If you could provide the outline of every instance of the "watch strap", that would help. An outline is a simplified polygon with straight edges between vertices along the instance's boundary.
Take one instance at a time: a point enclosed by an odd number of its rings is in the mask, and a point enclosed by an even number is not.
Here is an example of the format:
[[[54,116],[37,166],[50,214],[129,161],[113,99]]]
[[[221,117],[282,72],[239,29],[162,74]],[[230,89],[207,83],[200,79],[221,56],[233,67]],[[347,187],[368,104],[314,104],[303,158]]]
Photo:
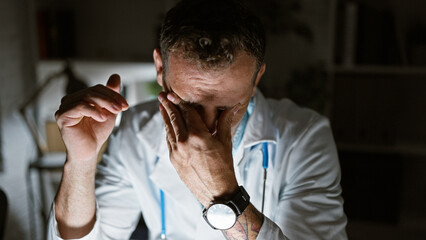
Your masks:
[[[237,192],[234,196],[229,202],[235,206],[236,213],[238,218],[241,215],[250,203],[250,197],[246,191],[243,186],[239,186],[239,188]]]

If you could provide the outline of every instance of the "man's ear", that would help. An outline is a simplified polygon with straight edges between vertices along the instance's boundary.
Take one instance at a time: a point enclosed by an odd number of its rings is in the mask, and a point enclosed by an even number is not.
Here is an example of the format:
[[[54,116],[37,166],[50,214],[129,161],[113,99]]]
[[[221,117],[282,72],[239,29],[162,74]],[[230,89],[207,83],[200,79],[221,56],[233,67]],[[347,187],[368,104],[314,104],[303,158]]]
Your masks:
[[[156,70],[157,74],[157,81],[159,85],[163,87],[163,80],[162,82],[163,76],[163,66],[161,53],[160,49],[156,48],[153,52],[153,57]]]
[[[256,76],[256,77],[253,88],[252,95],[253,96],[254,96],[257,90],[257,88],[258,84],[266,69],[266,65],[267,64],[263,63]]]

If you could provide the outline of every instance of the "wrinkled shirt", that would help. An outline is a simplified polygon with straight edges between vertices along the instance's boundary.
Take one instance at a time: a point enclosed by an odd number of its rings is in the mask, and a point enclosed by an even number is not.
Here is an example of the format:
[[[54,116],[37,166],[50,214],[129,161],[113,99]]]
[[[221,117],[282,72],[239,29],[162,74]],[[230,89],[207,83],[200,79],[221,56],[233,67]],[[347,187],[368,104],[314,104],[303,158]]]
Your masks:
[[[347,239],[345,228],[347,220],[343,210],[340,182],[340,168],[336,149],[328,119],[311,110],[299,107],[288,99],[277,100],[267,99],[258,91],[254,97],[254,109],[247,122],[242,140],[234,154],[234,168],[238,183],[244,186],[251,198],[250,202],[260,211],[262,203],[263,179],[264,174],[262,144],[267,142],[269,161],[265,192],[264,219],[257,239],[262,240],[285,239]],[[149,240],[160,239],[162,218],[161,211],[160,190],[163,190],[165,199],[165,218],[167,239],[199,239],[203,240],[216,239],[225,239],[221,231],[213,230],[202,217],[202,206],[181,180],[170,162],[163,120],[158,110],[159,102],[154,101],[140,104],[123,113],[120,127],[111,135],[108,148],[98,166],[96,178],[96,222],[90,233],[80,239],[129,239],[137,225],[141,212],[149,231]],[[48,225],[48,239],[61,239],[54,216],[54,207],[52,207]]]

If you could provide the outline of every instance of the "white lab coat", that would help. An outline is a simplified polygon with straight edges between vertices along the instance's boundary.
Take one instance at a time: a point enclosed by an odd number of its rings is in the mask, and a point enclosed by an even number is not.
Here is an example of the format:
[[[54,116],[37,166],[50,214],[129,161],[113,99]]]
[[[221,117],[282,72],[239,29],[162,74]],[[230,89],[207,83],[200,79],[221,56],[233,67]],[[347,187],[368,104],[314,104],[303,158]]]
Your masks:
[[[257,239],[265,240],[285,239],[284,235],[291,239],[346,239],[345,227],[347,221],[343,209],[340,182],[340,169],[335,146],[328,120],[313,111],[299,107],[287,99],[277,100],[265,99],[259,91],[255,96],[255,107],[248,121],[242,141],[234,156],[234,163],[238,183],[244,186],[251,198],[251,202],[257,209],[261,209],[263,180],[262,155],[262,142],[268,142],[269,160],[264,209],[265,219]],[[224,239],[223,234],[219,231],[211,229],[202,217],[202,206],[182,182],[170,162],[168,150],[165,140],[164,124],[158,109],[158,102],[154,101],[137,105],[124,113],[120,127],[111,137],[109,147],[98,167],[96,182],[97,216],[94,228],[84,239],[128,239],[138,223],[138,217],[141,212],[150,231],[149,240],[160,239],[161,225],[160,188],[164,191],[165,199],[167,239],[195,239],[199,240]],[[48,234],[48,239],[60,239],[53,211],[51,211]]]

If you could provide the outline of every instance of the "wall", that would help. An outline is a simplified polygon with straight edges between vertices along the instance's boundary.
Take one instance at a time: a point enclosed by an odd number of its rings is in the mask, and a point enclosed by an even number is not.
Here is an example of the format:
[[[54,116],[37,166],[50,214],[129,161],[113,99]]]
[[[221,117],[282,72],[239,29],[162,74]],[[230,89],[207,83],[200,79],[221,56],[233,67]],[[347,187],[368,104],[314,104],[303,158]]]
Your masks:
[[[61,26],[70,28],[66,32],[72,40],[72,44],[75,49],[71,57],[88,60],[131,61],[152,61],[152,52],[157,43],[157,31],[160,25],[160,22],[171,1],[142,1],[136,0],[116,1],[112,0],[98,1],[69,0],[59,1],[37,0],[37,13],[46,13],[46,21],[57,22],[59,31],[61,34]],[[66,21],[62,24],[60,17],[55,15],[65,13],[69,13],[73,19],[71,24],[67,24]],[[56,16],[56,20],[52,20],[52,14]],[[45,26],[49,26],[48,22]]]
[[[300,9],[289,13],[294,17],[293,23],[289,23],[288,31],[275,33],[267,30],[267,45],[266,60],[267,70],[262,81],[264,81],[263,87],[271,97],[281,98],[285,96],[284,91],[285,86],[290,77],[291,72],[295,70],[305,69],[310,66],[318,64],[325,64],[329,61],[330,41],[330,13],[331,0],[299,0]],[[305,26],[312,36],[311,40],[303,35],[297,33],[297,29],[290,29],[297,25]],[[282,21],[286,20],[284,15]]]
[[[30,136],[19,115],[17,109],[23,98],[26,95],[33,89],[35,83],[34,78],[34,64],[33,45],[31,29],[30,16],[31,1],[27,0],[1,0],[0,5],[0,77],[1,104],[0,108],[2,117],[1,121],[2,133],[1,137],[3,158],[4,158],[4,168],[0,175],[0,187],[5,191],[9,201],[9,211],[4,239],[34,239],[29,237],[29,214],[26,184],[25,183],[26,166],[29,159],[35,155],[35,149],[32,143]]]

